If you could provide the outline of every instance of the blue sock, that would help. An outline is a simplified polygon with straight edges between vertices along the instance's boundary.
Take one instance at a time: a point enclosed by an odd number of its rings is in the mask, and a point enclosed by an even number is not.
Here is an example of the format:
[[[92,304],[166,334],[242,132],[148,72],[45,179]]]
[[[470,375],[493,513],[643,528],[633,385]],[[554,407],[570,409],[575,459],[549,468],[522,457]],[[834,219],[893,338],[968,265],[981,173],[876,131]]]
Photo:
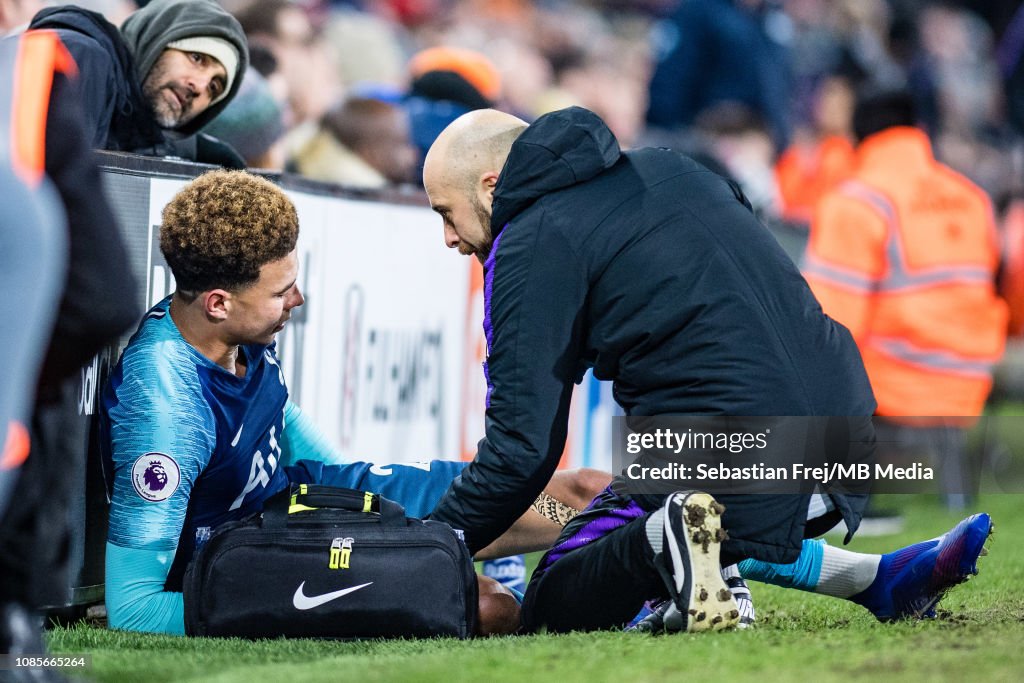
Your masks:
[[[937,538],[911,545],[883,555],[881,557],[876,577],[870,586],[862,592],[851,597],[852,601],[870,608],[875,608],[881,601],[888,600],[889,584],[904,568],[911,561],[917,558],[921,553],[931,549],[938,544]]]
[[[801,553],[797,561],[790,564],[776,564],[753,559],[742,560],[739,564],[740,575],[744,578],[780,586],[808,591],[814,591],[820,577],[825,540],[803,540]]]

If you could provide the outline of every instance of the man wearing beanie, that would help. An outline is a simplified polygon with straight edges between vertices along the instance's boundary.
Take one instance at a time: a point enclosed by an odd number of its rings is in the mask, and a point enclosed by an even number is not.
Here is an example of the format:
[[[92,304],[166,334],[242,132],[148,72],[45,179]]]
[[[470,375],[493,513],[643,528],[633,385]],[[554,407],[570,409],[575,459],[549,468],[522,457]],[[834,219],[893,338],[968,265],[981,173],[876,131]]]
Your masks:
[[[54,30],[68,48],[80,71],[86,118],[95,148],[155,155],[174,155],[203,161],[204,143],[194,137],[223,110],[235,95],[248,62],[247,44],[239,23],[213,0],[154,0],[128,17],[119,31],[100,14],[72,6],[50,7],[38,13],[28,28]]]

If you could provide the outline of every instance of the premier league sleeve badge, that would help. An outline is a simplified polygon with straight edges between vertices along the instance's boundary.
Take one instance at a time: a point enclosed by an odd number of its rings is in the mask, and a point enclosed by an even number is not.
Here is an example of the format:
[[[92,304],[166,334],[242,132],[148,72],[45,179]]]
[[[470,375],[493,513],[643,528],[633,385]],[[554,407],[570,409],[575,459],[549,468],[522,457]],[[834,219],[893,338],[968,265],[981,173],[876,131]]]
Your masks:
[[[132,468],[131,477],[133,486],[137,494],[146,501],[153,502],[160,502],[169,498],[177,488],[180,482],[180,470],[175,460],[167,454],[152,452],[143,455],[136,460]]]

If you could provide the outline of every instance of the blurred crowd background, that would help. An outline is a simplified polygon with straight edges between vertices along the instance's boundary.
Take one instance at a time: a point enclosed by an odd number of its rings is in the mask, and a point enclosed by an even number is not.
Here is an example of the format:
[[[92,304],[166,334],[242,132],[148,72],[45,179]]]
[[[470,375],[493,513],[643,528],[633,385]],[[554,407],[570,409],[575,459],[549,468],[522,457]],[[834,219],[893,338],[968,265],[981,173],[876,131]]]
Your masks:
[[[221,0],[245,28],[254,55],[245,91],[209,132],[233,143],[250,163],[323,177],[335,155],[354,156],[366,164],[364,176],[329,178],[346,184],[415,183],[423,144],[448,113],[491,105],[530,120],[545,112],[577,103],[601,114],[625,146],[668,143],[708,157],[742,182],[762,215],[799,223],[807,218],[799,187],[786,185],[801,174],[779,161],[811,163],[828,137],[850,140],[850,119],[855,95],[867,89],[906,87],[913,91],[939,158],[984,187],[1003,209],[1024,183],[1024,59],[1024,17],[1016,0],[550,0],[535,3],[522,0]],[[118,25],[137,5],[129,0],[82,0],[78,4],[100,11]]]
[[[463,111],[491,105],[530,120],[550,110],[578,103],[603,117],[625,147],[652,144],[680,148],[740,182],[761,217],[794,255],[801,250],[817,197],[851,168],[853,143],[850,118],[858,95],[901,87],[911,91],[938,158],[980,185],[993,198],[1008,246],[1024,242],[1024,18],[1016,0],[524,0],[299,0],[222,0],[247,31],[253,56],[245,90],[208,132],[232,142],[252,166],[291,171],[356,188],[418,182],[421,158],[436,134]],[[134,7],[125,0],[110,0],[108,12],[128,12]],[[1015,248],[1007,248],[1006,267],[1020,268]]]
[[[447,120],[468,109],[491,105],[530,120],[547,111],[578,103],[602,115],[625,147],[652,143],[685,147],[738,178],[764,217],[806,223],[808,186],[829,173],[807,173],[811,163],[826,161],[840,140],[849,140],[853,99],[864,90],[903,87],[913,91],[939,158],[983,186],[1004,209],[1024,184],[1021,137],[1024,132],[1024,15],[1017,0],[420,0],[220,0],[244,25],[253,54],[244,92],[209,132],[229,141],[255,166],[293,171],[355,186],[418,182],[418,163],[424,148]],[[79,5],[99,11],[117,25],[140,4],[127,0],[80,0]],[[46,3],[24,2],[27,17]]]
[[[493,106],[531,120],[548,111],[576,104],[597,112],[626,146],[659,145],[680,149],[740,183],[758,213],[795,259],[803,247],[817,197],[851,171],[853,160],[852,112],[858,96],[898,88],[911,92],[937,158],[980,185],[993,199],[1004,246],[1005,294],[1015,312],[1011,334],[1024,333],[1024,263],[1024,11],[1016,0],[483,0],[219,0],[241,22],[250,44],[251,62],[240,93],[205,131],[231,144],[250,167],[289,172],[358,189],[419,184],[422,158],[435,136],[460,113]],[[78,0],[118,25],[144,1]],[[28,18],[45,3],[34,0],[11,0]]]
[[[257,58],[252,59],[282,113],[284,163],[301,164],[315,124],[352,145],[388,146],[396,166],[410,155],[400,146],[402,135],[361,135],[362,118],[380,120],[379,112],[359,98],[401,106],[414,120],[421,115],[409,95],[473,106],[473,94],[450,82],[416,83],[426,69],[412,58],[423,49],[444,46],[476,51],[482,63],[473,65],[471,54],[453,56],[456,71],[474,77],[470,85],[490,104],[528,119],[570,104],[584,105],[604,117],[625,147],[659,141],[668,133],[691,150],[708,153],[748,187],[760,210],[771,216],[800,217],[788,210],[773,169],[786,149],[811,149],[829,134],[849,138],[854,94],[865,89],[905,86],[914,91],[939,158],[984,187],[998,202],[1014,195],[1023,183],[1020,136],[1024,131],[1024,79],[1021,74],[1024,26],[1018,3],[1004,0],[927,1],[923,0],[619,0],[525,2],[521,0],[370,0],[363,2],[226,0],[223,4],[241,19]],[[387,177],[401,179],[399,168]],[[400,120],[390,126],[400,134]]]
[[[740,183],[756,211],[795,260],[800,258],[817,199],[852,170],[855,144],[851,122],[857,97],[899,88],[911,92],[937,158],[980,185],[993,199],[1003,246],[1001,291],[1012,311],[1010,337],[1024,335],[1024,10],[1018,0],[489,0],[219,0],[242,23],[252,55],[241,91],[204,131],[234,146],[249,167],[292,173],[353,188],[418,187],[423,156],[438,133],[464,111],[492,106],[529,119],[572,104],[586,107],[601,115],[625,147],[656,145],[678,148]],[[144,0],[78,0],[119,26]],[[1024,396],[1024,364],[1005,363],[996,383]],[[47,3],[36,0],[6,0],[5,17],[20,13],[24,22]]]
[[[854,161],[853,111],[858,98],[896,89],[910,92],[937,158],[981,186],[993,200],[1002,247],[999,291],[1011,306],[1010,339],[1024,336],[1024,9],[1020,0],[490,0],[218,0],[242,23],[252,56],[239,93],[204,131],[230,144],[251,168],[291,173],[352,188],[419,187],[422,160],[433,139],[451,121],[473,108],[496,107],[530,120],[555,109],[578,104],[599,113],[626,148],[651,145],[678,148],[739,183],[760,217],[796,261],[801,257],[818,197],[852,172]],[[148,0],[77,0],[117,25]],[[4,29],[11,30],[54,0],[3,0]],[[1024,397],[1024,362],[1018,372],[1011,362],[999,380]]]

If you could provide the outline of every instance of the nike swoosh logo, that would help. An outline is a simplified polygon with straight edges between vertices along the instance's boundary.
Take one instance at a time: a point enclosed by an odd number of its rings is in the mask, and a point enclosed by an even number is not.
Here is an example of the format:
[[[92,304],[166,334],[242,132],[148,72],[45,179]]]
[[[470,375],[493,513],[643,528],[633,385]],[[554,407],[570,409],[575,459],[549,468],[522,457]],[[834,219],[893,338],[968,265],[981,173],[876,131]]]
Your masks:
[[[308,610],[337,599],[367,586],[372,585],[373,581],[352,587],[316,596],[306,596],[303,591],[305,582],[303,581],[297,589],[293,597],[293,604],[296,609],[301,610]]]
[[[244,428],[244,423],[243,423],[234,437],[230,444],[231,448],[237,446]]]

